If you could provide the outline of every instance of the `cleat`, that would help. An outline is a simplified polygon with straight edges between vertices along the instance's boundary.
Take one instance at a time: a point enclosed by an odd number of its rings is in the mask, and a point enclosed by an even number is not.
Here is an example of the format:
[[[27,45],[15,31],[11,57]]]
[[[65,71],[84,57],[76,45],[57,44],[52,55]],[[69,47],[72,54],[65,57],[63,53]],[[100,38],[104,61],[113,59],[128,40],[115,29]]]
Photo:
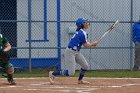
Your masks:
[[[16,84],[15,80],[14,80],[10,82],[10,85],[16,85]]]
[[[81,80],[80,81],[79,79],[78,84],[90,84],[90,82]]]
[[[16,83],[12,76],[10,75],[7,76],[7,81],[8,81],[10,85],[16,85]]]
[[[16,84],[15,80],[11,79],[7,78],[9,79],[7,79],[10,85],[16,85]]]
[[[52,86],[54,83],[54,79],[55,77],[52,73],[55,71],[50,71],[49,74],[49,81]]]

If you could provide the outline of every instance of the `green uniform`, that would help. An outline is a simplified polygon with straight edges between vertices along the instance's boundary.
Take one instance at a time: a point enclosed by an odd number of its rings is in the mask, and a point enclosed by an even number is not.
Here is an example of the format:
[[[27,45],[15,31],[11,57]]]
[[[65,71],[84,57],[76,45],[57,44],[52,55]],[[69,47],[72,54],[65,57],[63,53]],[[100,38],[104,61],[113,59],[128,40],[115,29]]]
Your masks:
[[[9,61],[9,59],[7,62],[3,62],[2,59],[2,57],[0,57],[0,66],[4,71],[4,73],[5,71],[7,75],[7,79],[10,84],[15,84],[15,81],[13,79],[14,67],[13,66]],[[1,33],[0,35],[0,51],[4,51],[2,50],[6,47],[4,47],[8,42],[9,44],[9,42],[6,37],[4,37]],[[9,55],[9,51],[8,50],[7,55]]]
[[[8,43],[9,43],[9,42],[6,37],[3,37],[1,33],[0,36],[0,51],[2,51],[3,50],[5,45]],[[8,68],[9,68],[13,65],[10,63],[8,62],[10,61],[4,62],[1,61],[2,58],[0,56],[0,66],[5,69],[8,70]],[[8,55],[10,54],[8,53],[7,53]],[[7,71],[6,70],[6,72],[7,72]]]

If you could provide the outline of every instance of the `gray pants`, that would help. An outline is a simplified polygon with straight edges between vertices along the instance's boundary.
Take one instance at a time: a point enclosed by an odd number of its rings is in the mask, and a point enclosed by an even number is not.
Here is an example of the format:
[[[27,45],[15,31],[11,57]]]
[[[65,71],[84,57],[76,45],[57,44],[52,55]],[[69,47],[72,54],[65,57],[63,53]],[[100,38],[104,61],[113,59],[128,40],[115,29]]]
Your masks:
[[[85,58],[80,52],[81,51],[75,51],[71,49],[67,48],[66,48],[64,56],[65,62],[66,70],[68,70],[69,75],[74,75],[75,73],[75,67],[76,63],[80,65],[82,69],[83,69],[87,70],[88,68],[89,67],[87,62]]]
[[[136,42],[135,45],[135,53],[134,66],[136,67],[140,67],[140,43]]]

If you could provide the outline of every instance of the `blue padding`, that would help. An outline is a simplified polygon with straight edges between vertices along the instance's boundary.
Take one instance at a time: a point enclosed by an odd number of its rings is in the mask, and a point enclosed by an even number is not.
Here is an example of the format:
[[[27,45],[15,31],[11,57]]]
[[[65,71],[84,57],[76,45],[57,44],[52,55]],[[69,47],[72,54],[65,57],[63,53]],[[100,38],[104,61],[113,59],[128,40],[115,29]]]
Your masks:
[[[41,67],[54,66],[58,66],[61,64],[58,64],[58,59],[56,58],[32,58],[32,65],[30,66],[35,67]],[[29,67],[29,59],[25,58],[11,58],[10,61],[14,66],[15,67]]]

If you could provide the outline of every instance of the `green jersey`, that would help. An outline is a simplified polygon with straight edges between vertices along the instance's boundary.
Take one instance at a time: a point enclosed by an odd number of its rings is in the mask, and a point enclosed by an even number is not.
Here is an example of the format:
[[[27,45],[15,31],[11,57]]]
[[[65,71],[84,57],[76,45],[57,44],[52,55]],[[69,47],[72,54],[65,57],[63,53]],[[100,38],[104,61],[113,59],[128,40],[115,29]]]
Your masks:
[[[1,33],[0,35],[0,50],[3,50],[5,45],[8,43],[9,43],[9,42],[6,37],[4,37]]]
[[[0,36],[0,51],[4,51],[2,50],[4,49],[6,44],[9,43],[9,42],[6,37],[4,37],[1,33]],[[8,63],[6,62],[1,60],[5,59],[1,56],[0,57],[0,64],[3,63]],[[7,53],[8,54],[4,56],[7,56],[9,55],[9,50]]]

